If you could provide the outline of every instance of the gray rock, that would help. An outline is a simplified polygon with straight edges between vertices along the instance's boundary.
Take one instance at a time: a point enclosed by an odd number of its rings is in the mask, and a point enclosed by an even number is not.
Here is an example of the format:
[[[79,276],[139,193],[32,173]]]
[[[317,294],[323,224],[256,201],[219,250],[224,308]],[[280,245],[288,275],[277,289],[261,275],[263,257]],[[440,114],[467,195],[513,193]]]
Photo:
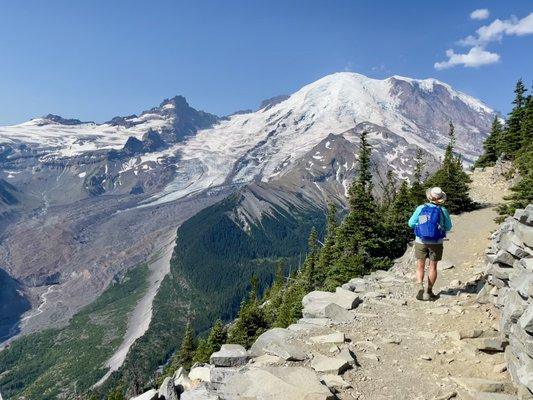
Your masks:
[[[450,261],[446,260],[443,260],[439,261],[437,269],[443,271],[441,270],[446,270],[454,268],[456,266]]]
[[[324,310],[325,317],[326,317],[333,321],[342,323],[347,322],[352,322],[355,318],[355,314],[351,311],[345,309],[336,304],[331,303],[327,305]]]
[[[526,299],[529,297],[533,297],[533,272],[522,271],[521,273],[517,274],[510,280],[509,285],[512,289],[516,290],[522,297]]]
[[[344,347],[337,356],[339,358],[347,362],[352,366],[354,366],[356,364],[356,360],[354,355],[350,349],[345,347]]]
[[[319,327],[324,326],[329,326],[332,324],[332,320],[328,318],[301,318],[298,322],[298,324],[305,324],[314,325]]]
[[[190,380],[194,381],[198,380],[204,382],[210,382],[211,368],[210,366],[202,365],[204,366],[199,366],[193,367],[190,371],[188,375]]]
[[[219,351],[212,354],[210,358],[210,363],[218,367],[230,367],[241,366],[247,363],[248,359],[248,355],[245,348],[243,346],[235,344],[224,344]]]
[[[522,366],[518,367],[516,372],[519,382],[533,392],[533,359],[528,357],[524,357]]]
[[[309,340],[314,343],[328,344],[335,343],[344,343],[345,341],[345,337],[344,333],[340,332],[334,332],[334,333],[323,335],[311,337]]]
[[[483,338],[469,339],[465,340],[469,345],[473,346],[476,350],[494,352],[503,352],[508,343],[507,341],[498,337],[486,337],[488,338]]]
[[[523,242],[518,236],[511,232],[507,232],[502,235],[499,244],[499,248],[509,253],[513,256],[517,258],[521,258],[527,256],[528,254],[523,248]]]
[[[515,260],[515,258],[509,253],[503,250],[499,250],[493,262],[495,263],[499,263],[504,264],[510,267],[512,267]]]
[[[289,341],[295,337],[294,333],[286,329],[280,328],[273,328],[260,335],[250,349],[250,355],[253,357],[257,357],[265,354],[269,354],[277,356],[285,360],[292,361],[300,361],[306,359],[307,355],[302,347],[295,344],[289,344]]]
[[[509,266],[502,267],[496,263],[492,263],[487,269],[487,274],[491,275],[492,277],[497,278],[503,280],[509,280],[509,275],[511,271],[512,273],[512,268],[507,267]]]
[[[368,286],[368,284],[366,280],[362,278],[352,278],[349,282],[344,285],[348,286],[350,290],[357,293],[361,293],[366,291]]]
[[[341,374],[345,371],[350,368],[350,364],[342,357],[329,357],[319,354],[312,359],[311,364],[311,368],[318,372],[322,373]]]
[[[172,378],[168,377],[166,377],[160,387],[158,393],[159,399],[170,400],[177,400],[179,399],[178,394],[175,388],[174,383]]]
[[[533,335],[533,302],[531,302],[527,307],[527,308],[523,313],[518,320],[518,326],[525,331]]]
[[[516,291],[512,290],[506,292],[505,296],[500,299],[506,302],[501,315],[500,324],[500,330],[506,334],[510,332],[511,325],[517,323],[518,320],[524,312],[526,308],[527,304]]]
[[[180,367],[174,374],[172,378],[172,380],[176,389],[178,393],[178,394],[190,389],[192,387],[192,383],[188,377],[187,373],[186,372],[183,368],[184,367]]]
[[[155,389],[150,389],[150,390],[138,396],[134,397],[133,397],[129,400],[157,400],[158,396],[158,391]]]
[[[229,379],[240,372],[239,368],[225,367],[215,367],[210,370],[210,380],[211,386],[217,388],[229,380]]]
[[[333,391],[335,393],[341,390],[346,389],[351,387],[352,386],[341,377],[341,376],[333,374],[325,374],[320,377],[320,381]]]
[[[288,325],[287,329],[293,332],[309,332],[314,330],[321,329],[320,325],[304,323],[298,322],[299,323]]]
[[[522,224],[517,224],[516,228],[515,229],[515,234],[518,239],[519,240],[527,246],[533,249],[533,227],[524,225]]]
[[[235,375],[225,384],[220,388],[221,396],[226,399],[248,399],[281,400],[331,400],[335,397],[326,386],[320,383],[318,376],[311,370],[301,367],[273,366],[272,367],[250,368],[242,373]]]
[[[496,381],[486,379],[476,378],[466,378],[452,377],[451,379],[455,382],[460,386],[467,390],[471,391],[488,392],[494,393],[495,392],[503,392],[505,388],[504,383]]]
[[[185,392],[180,396],[180,400],[220,400],[220,397],[216,394],[209,391],[206,386],[202,385],[190,391]]]
[[[533,257],[529,257],[531,258],[524,258],[520,260],[519,261],[518,259],[514,265],[515,270],[517,268],[521,270],[526,271],[533,272]]]
[[[304,296],[302,300],[302,304],[304,308],[314,307],[323,307],[328,304],[333,303],[338,305],[348,310],[353,309],[360,301],[359,296],[352,292],[341,288],[337,288],[335,293],[320,291],[313,291]]]

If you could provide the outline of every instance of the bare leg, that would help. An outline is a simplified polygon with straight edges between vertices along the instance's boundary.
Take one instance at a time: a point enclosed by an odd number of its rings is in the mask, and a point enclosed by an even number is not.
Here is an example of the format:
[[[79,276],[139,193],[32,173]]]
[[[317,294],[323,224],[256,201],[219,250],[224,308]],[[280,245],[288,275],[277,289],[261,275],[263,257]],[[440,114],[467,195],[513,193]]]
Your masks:
[[[423,283],[424,278],[425,260],[426,259],[417,259],[417,264],[416,279],[416,283]]]
[[[429,264],[428,281],[428,290],[432,289],[437,279],[437,275],[438,275],[437,271],[437,267],[438,261],[431,261],[431,259]]]

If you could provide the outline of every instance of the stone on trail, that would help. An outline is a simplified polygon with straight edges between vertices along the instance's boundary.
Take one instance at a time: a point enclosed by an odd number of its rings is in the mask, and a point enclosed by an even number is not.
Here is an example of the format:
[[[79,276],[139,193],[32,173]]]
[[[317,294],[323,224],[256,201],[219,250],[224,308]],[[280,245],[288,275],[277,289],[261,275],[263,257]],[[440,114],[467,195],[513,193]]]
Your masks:
[[[476,350],[492,352],[503,352],[508,343],[500,337],[485,337],[487,338],[466,339],[465,341],[469,344],[473,346]]]
[[[320,381],[324,384],[334,392],[338,392],[340,390],[347,389],[351,387],[351,385],[340,376],[338,375],[330,374],[326,374],[321,376]]]
[[[494,393],[495,392],[503,392],[505,388],[504,383],[492,380],[485,379],[479,378],[466,378],[452,377],[451,379],[460,386],[469,391],[488,392]]]
[[[156,400],[158,397],[158,391],[155,389],[151,389],[146,392],[138,396],[130,398],[130,400]]]
[[[363,354],[362,358],[363,357],[370,360],[378,362],[380,361],[379,357],[375,354],[371,353],[366,353],[368,354]]]
[[[212,354],[210,358],[210,363],[218,367],[230,367],[241,366],[247,363],[248,359],[248,355],[245,348],[243,346],[236,344],[224,344],[219,351]]]
[[[250,349],[250,356],[255,357],[266,354],[274,355],[288,361],[300,361],[306,359],[307,355],[301,346],[294,344],[289,344],[289,341],[294,338],[295,334],[287,329],[279,328],[274,328],[265,332],[259,336]]]
[[[189,373],[188,375],[190,380],[193,381],[197,380],[199,381],[206,382],[210,382],[210,375],[211,369],[209,366],[201,365],[202,366],[197,366],[192,368]]]
[[[178,394],[174,385],[173,379],[170,377],[166,377],[160,387],[158,393],[159,398],[162,399],[161,398],[165,400],[178,400],[179,398]]]
[[[451,269],[455,267],[454,263],[450,262],[452,261],[445,260],[441,260],[438,264],[437,269],[440,271]]]
[[[350,368],[350,364],[342,357],[337,356],[335,357],[329,357],[318,354],[312,359],[311,364],[311,368],[318,372],[325,373],[337,374],[341,374],[345,371]]]
[[[332,320],[328,318],[303,318],[299,319],[298,324],[303,324],[314,325],[319,327],[324,326],[329,326],[332,324]]]
[[[333,400],[334,396],[326,386],[320,383],[318,376],[312,370],[302,367],[292,367],[281,366],[277,367],[250,368],[242,373],[234,375],[227,383],[220,388],[221,397],[231,399],[250,399],[273,400]]]
[[[351,350],[345,347],[344,347],[337,356],[337,358],[341,359],[347,362],[352,366],[356,365],[355,364],[355,357]]]
[[[457,340],[468,339],[477,338],[482,335],[483,331],[484,330],[476,329],[469,329],[465,330],[462,330],[449,332],[448,335],[451,338]]]
[[[277,356],[272,355],[268,354],[264,354],[264,355],[254,358],[250,361],[252,362],[254,366],[269,366],[277,364],[284,361],[283,359]]]
[[[287,329],[293,332],[308,332],[319,329],[322,327],[319,325],[306,323],[298,322],[299,323],[295,323],[288,326]],[[330,321],[329,319],[328,324],[331,323],[331,319]]]
[[[511,268],[516,259],[509,253],[503,250],[499,250],[495,257],[493,261],[495,263],[499,263],[507,265]]]
[[[507,369],[507,364],[505,361],[504,363],[496,364],[493,369],[494,372],[499,373],[505,372]]]
[[[334,333],[323,335],[311,337],[309,340],[314,343],[323,343],[321,344],[330,343],[328,344],[335,343],[344,343],[345,341],[345,334],[341,332],[334,332]]]
[[[184,392],[180,397],[180,400],[220,400],[219,396],[213,393],[209,392],[205,386],[200,386],[192,390]]]

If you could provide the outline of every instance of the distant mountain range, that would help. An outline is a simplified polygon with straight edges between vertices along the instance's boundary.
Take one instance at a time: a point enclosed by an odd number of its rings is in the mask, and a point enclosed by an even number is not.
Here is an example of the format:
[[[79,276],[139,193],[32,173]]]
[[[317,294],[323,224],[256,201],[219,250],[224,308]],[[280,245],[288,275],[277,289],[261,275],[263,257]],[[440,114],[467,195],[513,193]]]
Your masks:
[[[0,127],[0,265],[9,278],[0,282],[23,296],[11,296],[17,303],[0,326],[0,341],[14,335],[38,331],[51,326],[63,326],[79,310],[96,299],[110,283],[119,280],[127,270],[148,260],[161,249],[164,240],[184,222],[202,209],[212,222],[216,213],[227,216],[237,229],[257,235],[264,221],[274,218],[291,226],[308,218],[318,218],[318,211],[331,201],[345,205],[348,185],[357,174],[358,135],[364,130],[369,131],[376,191],[390,168],[399,179],[411,179],[417,148],[423,150],[427,172],[435,169],[448,141],[448,123],[454,122],[457,138],[456,151],[470,164],[481,152],[495,112],[481,102],[434,79],[419,80],[395,76],[382,80],[372,79],[359,74],[344,72],[329,75],[302,88],[291,96],[280,96],[263,102],[257,111],[243,110],[225,118],[192,108],[181,95],[165,100],[158,106],[136,115],[115,118],[102,124],[49,115],[18,125]],[[233,299],[227,303],[237,305],[244,289],[239,275],[224,281],[224,292]],[[285,255],[293,260],[305,245],[305,234],[293,234]],[[233,310],[212,309],[213,315],[222,312],[228,317]],[[250,255],[239,268],[252,268]],[[265,226],[263,233],[281,234]],[[222,208],[217,203],[231,196]],[[213,225],[210,235],[217,235],[217,227]]]

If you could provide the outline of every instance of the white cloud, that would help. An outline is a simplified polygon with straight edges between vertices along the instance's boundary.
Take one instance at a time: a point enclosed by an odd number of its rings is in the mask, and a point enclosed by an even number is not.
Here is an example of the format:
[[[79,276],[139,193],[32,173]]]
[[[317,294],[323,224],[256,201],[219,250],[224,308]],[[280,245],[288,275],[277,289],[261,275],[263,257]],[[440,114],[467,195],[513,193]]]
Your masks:
[[[470,18],[474,20],[483,20],[488,18],[490,14],[489,10],[487,9],[476,9],[470,14]]]
[[[438,70],[441,70],[454,67],[462,64],[465,67],[477,67],[498,62],[500,58],[499,54],[489,52],[478,46],[471,48],[469,52],[465,54],[456,54],[452,48],[446,51],[447,60],[435,63],[434,68]]]
[[[459,41],[459,44],[466,46],[482,46],[494,41],[500,41],[505,36],[510,36],[514,35],[519,36],[533,34],[533,12],[521,19],[514,16],[507,20],[503,20],[497,19],[488,25],[481,26],[476,32],[476,35],[471,35]]]

